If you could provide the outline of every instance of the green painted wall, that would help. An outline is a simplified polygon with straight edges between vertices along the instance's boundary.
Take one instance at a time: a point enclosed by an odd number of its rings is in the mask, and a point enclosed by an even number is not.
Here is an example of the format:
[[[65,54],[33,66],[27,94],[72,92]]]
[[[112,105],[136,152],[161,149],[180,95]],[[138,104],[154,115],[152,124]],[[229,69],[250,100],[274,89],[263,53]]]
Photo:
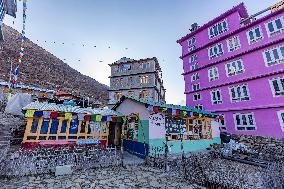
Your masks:
[[[199,140],[183,141],[183,146],[184,152],[191,152],[203,150],[204,150],[211,145],[210,144],[216,143],[220,144],[221,143],[221,139],[219,137],[215,138],[211,139],[213,140]],[[151,139],[149,142],[149,154],[151,155],[164,154],[164,146],[163,142],[165,142],[165,139]],[[170,152],[171,154],[175,154],[182,153],[181,147],[181,143],[180,141],[176,141],[174,142],[168,142],[168,146],[170,147]]]
[[[149,121],[147,120],[140,120],[140,126],[138,130],[138,142],[144,143],[144,138],[145,136],[145,141],[148,145],[149,143]]]

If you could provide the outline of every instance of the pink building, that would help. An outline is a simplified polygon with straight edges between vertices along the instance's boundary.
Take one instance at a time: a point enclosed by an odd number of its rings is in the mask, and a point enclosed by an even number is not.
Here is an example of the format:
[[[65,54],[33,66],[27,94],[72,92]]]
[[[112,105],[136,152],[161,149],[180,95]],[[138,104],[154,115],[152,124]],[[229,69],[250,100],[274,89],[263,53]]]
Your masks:
[[[182,47],[182,56],[184,73],[186,101],[187,106],[193,106],[218,113],[224,114],[223,129],[230,133],[279,137],[284,138],[284,9],[279,10],[270,8],[260,12],[270,13],[264,16],[260,14],[249,16],[243,3],[242,3],[200,27],[195,24],[192,25],[191,32],[177,41]]]

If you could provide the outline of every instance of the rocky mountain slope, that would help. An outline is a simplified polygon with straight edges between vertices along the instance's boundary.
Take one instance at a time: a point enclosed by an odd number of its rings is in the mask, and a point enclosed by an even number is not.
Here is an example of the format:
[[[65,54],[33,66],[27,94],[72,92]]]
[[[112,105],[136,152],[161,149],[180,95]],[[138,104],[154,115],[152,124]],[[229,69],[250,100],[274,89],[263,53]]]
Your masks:
[[[94,79],[90,77],[84,75],[72,68],[61,60],[52,54],[48,52],[44,49],[35,44],[31,40],[26,40],[25,45],[25,54],[23,58],[23,63],[20,67],[20,74],[18,82],[27,85],[44,88],[47,88],[55,90],[62,90],[77,95],[88,97],[92,99],[101,101],[104,104],[106,104],[108,96],[107,90],[108,88],[107,86],[100,83]],[[0,50],[0,80],[9,81],[9,74],[10,66],[7,62],[8,57],[10,57],[12,61],[16,63],[18,59],[21,40],[20,37],[20,33],[8,26],[4,26],[4,29],[3,29],[5,41],[1,44],[2,48]]]

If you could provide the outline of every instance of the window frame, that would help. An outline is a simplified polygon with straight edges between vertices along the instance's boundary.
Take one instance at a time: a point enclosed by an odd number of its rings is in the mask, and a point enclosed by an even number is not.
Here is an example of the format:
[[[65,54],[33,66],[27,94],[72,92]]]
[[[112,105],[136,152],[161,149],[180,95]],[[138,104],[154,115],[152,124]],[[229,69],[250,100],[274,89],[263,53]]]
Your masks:
[[[230,62],[225,63],[226,76],[229,77],[230,77],[234,76],[239,75],[245,72],[245,68],[243,62],[243,60],[242,59],[238,59]],[[227,65],[231,65],[231,68],[233,64],[235,61],[235,65],[237,66],[236,64],[239,60],[240,61],[242,66],[242,70],[235,69],[234,75],[228,75],[232,72],[229,72],[228,67]],[[238,73],[239,71],[243,71],[239,73]]]
[[[187,45],[190,46],[194,44],[195,44],[196,40],[196,39],[197,38],[193,37],[188,40],[187,41]]]
[[[200,93],[197,93],[193,94],[192,98],[193,96],[193,101],[201,101],[202,99],[202,97]],[[195,100],[194,96],[196,95],[199,95],[199,99]]]
[[[219,79],[219,72],[218,67],[214,66],[216,67],[210,67],[212,68],[208,69],[208,76],[209,82],[214,81]],[[213,77],[211,77],[210,72],[211,74],[211,70],[213,74]],[[217,73],[216,75],[214,74]]]
[[[283,88],[279,91],[283,93],[284,93],[284,85],[282,86],[281,85],[282,85],[281,83],[281,79],[283,79],[284,81],[284,76],[282,77],[278,77],[269,79],[269,82],[271,90],[273,97],[283,97],[284,95],[284,94],[282,95],[276,95],[276,93],[273,83],[274,80],[277,80],[277,84],[280,86],[277,87],[281,88],[281,86]],[[278,84],[280,83],[280,85]]]
[[[255,117],[254,112],[250,112],[246,113],[234,113],[233,116],[235,126],[235,130],[238,131],[250,131],[248,132],[252,131],[252,132],[257,130],[257,126]],[[242,118],[243,118],[243,114],[244,115],[246,119],[246,123],[249,123],[249,119],[248,116],[251,115],[252,115],[252,118],[254,125],[248,125],[250,124],[245,125],[243,124],[244,122]],[[236,118],[238,114],[239,116],[239,117],[242,123],[241,125],[237,125],[237,121]],[[249,127],[253,127],[256,129],[252,130],[247,129],[247,128],[251,128]],[[239,128],[244,128],[246,129],[237,129]]]
[[[284,114],[284,110],[281,110],[277,111],[278,118],[280,125],[282,131],[284,132],[284,121],[281,114]]]
[[[205,107],[201,104],[197,104],[194,106],[196,109],[203,110],[203,107]],[[202,109],[199,108],[200,106],[201,108]]]
[[[237,34],[236,36],[230,37],[230,38],[226,40],[227,44],[228,52],[232,52],[241,48],[241,43],[240,38]],[[231,49],[230,46],[230,42],[231,40],[234,47]],[[237,44],[236,42],[237,40]]]
[[[282,48],[284,48],[284,45],[279,45],[281,46],[276,46],[272,48],[266,49],[266,50],[262,52],[263,57],[266,67],[274,66],[276,65],[283,64],[284,62],[284,54],[282,54],[281,49]],[[266,53],[269,52],[269,55],[272,60],[269,63],[267,60]],[[278,54],[277,54],[279,57],[279,59],[275,59],[275,57],[273,51],[276,50]],[[273,55],[273,57],[270,56]]]
[[[249,101],[251,100],[251,97],[249,89],[248,84],[244,84],[240,85],[230,86],[227,88],[229,89],[230,99],[231,103],[235,103]],[[235,95],[238,94],[237,89],[239,86],[242,90],[243,86],[246,86],[248,96],[246,96],[250,99],[246,100],[243,100],[241,99],[246,97],[244,96],[242,96],[243,93],[243,90],[239,91],[241,92],[241,95],[239,98],[238,96],[238,100],[233,100],[232,97],[231,89],[234,88],[237,88],[235,89],[234,89]]]
[[[200,90],[200,83],[193,83],[192,86],[192,91],[196,91]],[[194,86],[199,86],[197,88],[199,89],[194,89]]]
[[[223,43],[219,43],[215,44],[215,45],[208,48],[208,54],[209,60],[211,60],[215,58],[217,58],[223,55],[224,55],[225,51],[224,53],[224,47]],[[220,53],[219,51],[217,54],[213,54],[211,57],[210,53],[211,55],[211,48],[213,53],[214,53],[214,48],[217,48],[217,52],[218,51],[220,50],[219,45],[221,45],[222,52]]]
[[[195,73],[191,75],[191,79],[192,83],[194,81],[196,81],[200,79],[199,73]]]
[[[197,56],[198,55],[194,54],[190,56],[189,59],[189,63],[192,63],[197,61]]]
[[[196,63],[195,63],[191,65],[190,66],[190,71],[193,71],[199,68],[197,61]]]
[[[212,105],[216,105],[221,104],[223,103],[222,92],[221,94],[221,89],[217,89],[210,91],[211,99],[211,101]],[[218,103],[213,103],[215,102],[213,98],[213,93],[217,92],[218,91],[220,95],[219,94],[220,98],[220,99],[216,101]]]
[[[247,40],[248,40],[248,44],[251,45],[263,39],[264,37],[263,32],[260,25],[259,26],[252,28],[246,32]],[[249,32],[253,32],[254,39],[252,40],[250,40]],[[259,29],[261,37],[260,35],[260,37],[256,37],[256,29]]]
[[[209,39],[212,39],[216,37],[229,31],[229,25],[226,17],[225,19],[224,19],[221,21],[208,28],[208,33]],[[222,30],[223,31],[219,31],[219,27],[218,26],[220,24],[222,24]],[[218,28],[217,29],[217,33],[219,33],[215,35],[214,32],[214,27]],[[214,35],[211,35],[211,28],[212,30]],[[224,27],[224,23],[226,23],[226,28],[223,28]]]
[[[280,34],[284,31],[284,16],[279,16],[281,17],[277,17],[270,20],[269,22],[265,23],[266,31],[267,29],[267,34],[269,38],[275,35]],[[277,28],[276,23],[275,21],[277,20],[280,19],[282,26],[282,28],[281,29],[277,29],[277,31],[274,29]],[[274,32],[271,33],[268,26],[271,22],[273,26]]]
[[[149,84],[149,76],[147,75],[142,75],[144,76],[140,76],[140,85]]]

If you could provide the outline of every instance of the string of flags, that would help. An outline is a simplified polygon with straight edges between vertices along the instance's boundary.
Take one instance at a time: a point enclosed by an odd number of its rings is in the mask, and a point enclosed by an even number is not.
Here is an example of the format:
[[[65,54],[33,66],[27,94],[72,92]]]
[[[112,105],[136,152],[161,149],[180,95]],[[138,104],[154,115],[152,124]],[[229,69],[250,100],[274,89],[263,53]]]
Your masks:
[[[205,113],[207,114],[191,111],[187,111],[179,109],[170,108],[164,107],[155,106],[147,104],[145,104],[145,108],[146,107],[148,111],[156,113],[160,112],[158,111],[164,112],[169,115],[172,115],[180,118],[189,117],[204,117],[213,118],[219,121],[222,120],[224,120],[223,116],[211,113]]]
[[[25,35],[26,26],[26,22],[27,14],[26,16],[27,6],[27,0],[23,0],[23,19],[22,24],[21,41],[21,46],[19,52],[19,56],[18,63],[14,71],[12,80],[10,80],[10,82],[8,94],[8,98],[10,98],[12,94],[13,89],[18,79],[20,72],[19,67],[22,63],[24,54],[25,47],[24,49],[24,43],[26,38]]]
[[[88,114],[84,114],[73,112],[69,112],[43,111],[30,110],[26,110],[25,112],[24,110],[25,117],[29,118],[38,117],[36,118],[52,119],[56,119],[60,117],[64,117],[65,120],[76,120],[78,119],[80,121],[94,121],[99,122],[104,121],[121,122],[125,122],[126,120],[126,116],[105,116],[98,114],[92,114],[94,115]]]

